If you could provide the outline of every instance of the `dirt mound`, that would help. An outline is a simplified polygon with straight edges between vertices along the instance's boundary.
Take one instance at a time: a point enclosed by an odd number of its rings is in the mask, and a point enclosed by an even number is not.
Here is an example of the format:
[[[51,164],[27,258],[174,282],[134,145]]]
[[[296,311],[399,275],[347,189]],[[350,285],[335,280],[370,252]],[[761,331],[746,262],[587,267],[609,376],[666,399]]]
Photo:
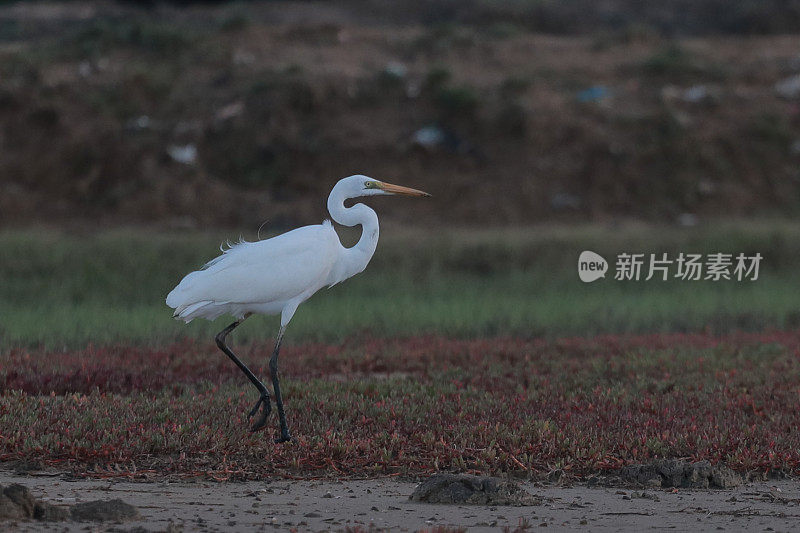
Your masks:
[[[0,487],[0,520],[11,519],[28,519],[33,518],[46,521],[59,521],[68,519],[70,516],[69,510],[36,500],[25,486],[18,484],[13,484],[4,488]]]
[[[744,480],[740,475],[723,465],[712,465],[707,461],[703,461],[692,463],[682,460],[671,459],[673,460],[660,460],[649,464],[631,465],[623,468],[620,472],[620,476],[624,481],[633,482],[648,486],[659,487],[700,488],[710,488],[727,489],[740,486]]]
[[[13,519],[35,519],[45,521],[62,521],[71,519],[78,521],[121,521],[139,518],[139,513],[135,507],[119,499],[104,501],[98,500],[74,505],[69,508],[57,506],[35,499],[27,487],[19,484],[13,484],[4,488],[0,486],[0,520]]]
[[[419,484],[410,497],[411,501],[446,504],[508,505],[513,506],[540,505],[540,501],[515,483],[495,477],[481,477],[463,474],[436,474]]]
[[[139,514],[136,508],[120,499],[116,499],[107,501],[99,500],[78,504],[72,507],[71,515],[74,520],[81,521],[123,521],[137,518]]]

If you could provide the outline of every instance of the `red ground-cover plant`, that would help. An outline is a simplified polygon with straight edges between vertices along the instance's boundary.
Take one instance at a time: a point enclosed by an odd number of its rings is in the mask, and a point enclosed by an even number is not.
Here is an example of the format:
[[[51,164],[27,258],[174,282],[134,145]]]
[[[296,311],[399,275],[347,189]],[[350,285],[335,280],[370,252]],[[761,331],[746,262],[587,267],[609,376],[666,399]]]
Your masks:
[[[290,420],[297,443],[284,446],[273,445],[270,434],[249,434],[245,415],[257,396],[232,363],[210,343],[183,342],[163,347],[107,346],[64,353],[19,349],[0,354],[0,461],[36,460],[96,475],[206,475],[219,478],[252,478],[267,475],[307,477],[418,474],[447,469],[487,473],[514,472],[538,476],[558,468],[578,476],[662,457],[684,457],[722,462],[739,470],[778,468],[800,472],[800,332],[775,331],[759,334],[680,334],[536,340],[510,338],[458,340],[432,336],[402,339],[357,338],[340,344],[287,344],[281,360]],[[238,349],[265,379],[269,344],[253,344]]]

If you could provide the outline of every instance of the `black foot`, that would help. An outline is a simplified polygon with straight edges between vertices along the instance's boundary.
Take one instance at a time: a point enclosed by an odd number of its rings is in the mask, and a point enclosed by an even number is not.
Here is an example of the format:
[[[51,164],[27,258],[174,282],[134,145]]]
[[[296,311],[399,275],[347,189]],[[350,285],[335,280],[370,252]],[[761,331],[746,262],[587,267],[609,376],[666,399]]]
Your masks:
[[[251,418],[256,415],[261,407],[261,414],[254,422],[250,429],[252,432],[256,432],[265,428],[267,419],[272,410],[270,398],[268,394],[264,394],[259,399],[247,417]]]
[[[295,442],[294,438],[290,435],[286,433],[275,439],[274,442],[277,444],[279,444],[287,442]]]

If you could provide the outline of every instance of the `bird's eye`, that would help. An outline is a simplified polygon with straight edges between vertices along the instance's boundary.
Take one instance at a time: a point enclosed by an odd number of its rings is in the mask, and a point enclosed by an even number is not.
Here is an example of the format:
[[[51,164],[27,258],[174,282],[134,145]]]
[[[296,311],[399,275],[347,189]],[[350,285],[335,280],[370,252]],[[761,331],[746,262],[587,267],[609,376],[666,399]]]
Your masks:
[[[370,189],[371,189],[377,188],[377,182],[373,181],[367,181],[369,182],[365,182],[365,188]]]

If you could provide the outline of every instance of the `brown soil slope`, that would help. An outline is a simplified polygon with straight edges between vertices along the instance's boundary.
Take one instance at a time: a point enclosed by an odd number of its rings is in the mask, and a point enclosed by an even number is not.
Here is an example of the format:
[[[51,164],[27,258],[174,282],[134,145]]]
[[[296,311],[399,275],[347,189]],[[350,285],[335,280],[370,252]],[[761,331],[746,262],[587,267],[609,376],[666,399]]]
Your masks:
[[[324,196],[337,178],[357,172],[431,191],[436,199],[426,202],[379,201],[384,216],[423,222],[501,224],[630,216],[674,220],[682,213],[744,215],[770,210],[793,214],[800,204],[800,79],[790,79],[800,71],[800,36],[665,38],[652,31],[630,30],[579,36],[535,35],[513,25],[372,24],[355,11],[310,3],[143,9],[127,4],[72,2],[65,4],[11,4],[0,8],[0,225],[79,219],[112,223],[153,222],[170,226],[257,225],[266,220],[275,228],[324,218]]]

